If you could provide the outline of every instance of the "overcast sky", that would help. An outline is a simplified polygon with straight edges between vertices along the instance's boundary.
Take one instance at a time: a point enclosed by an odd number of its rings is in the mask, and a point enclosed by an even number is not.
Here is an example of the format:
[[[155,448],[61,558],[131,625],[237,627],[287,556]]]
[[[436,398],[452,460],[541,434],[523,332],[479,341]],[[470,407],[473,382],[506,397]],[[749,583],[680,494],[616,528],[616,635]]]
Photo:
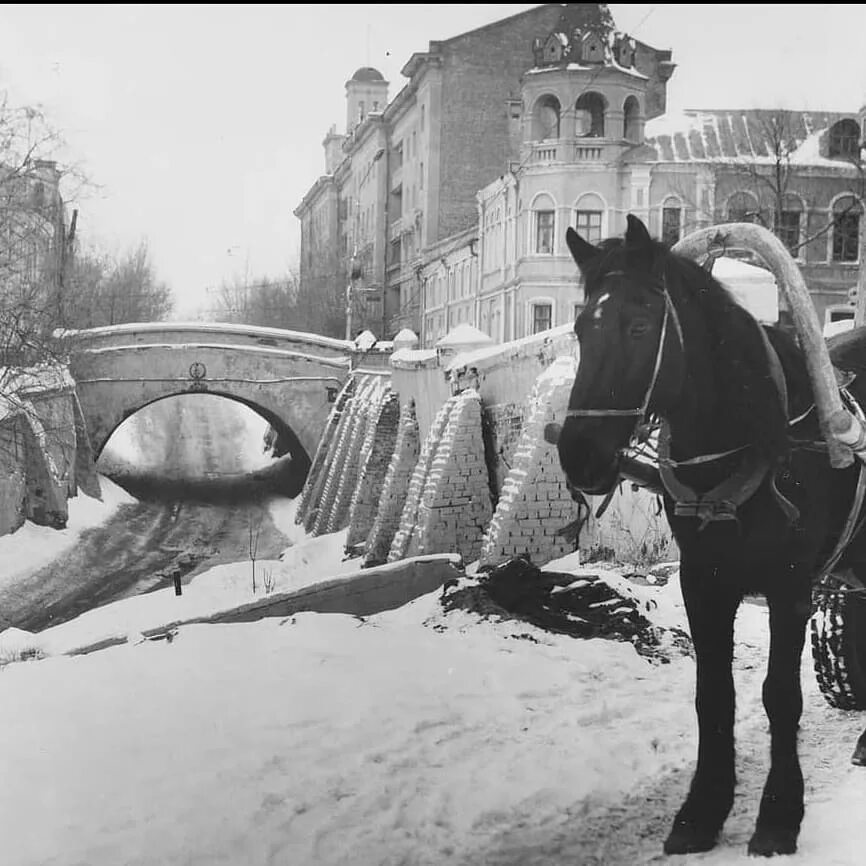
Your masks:
[[[147,239],[159,276],[173,287],[181,314],[205,302],[205,288],[235,274],[278,275],[298,259],[299,225],[292,212],[324,167],[321,142],[330,124],[345,127],[345,82],[359,66],[374,65],[387,77],[392,98],[405,82],[399,71],[414,51],[425,51],[430,40],[444,39],[529,8],[536,4],[390,5],[25,5],[0,4],[0,86],[15,104],[40,104],[68,138],[68,157],[82,164],[98,188],[78,202],[81,238],[120,250]],[[618,28],[656,47],[671,49],[677,68],[668,86],[669,109],[774,107],[856,111],[866,100],[866,5],[672,5],[610,4]]]

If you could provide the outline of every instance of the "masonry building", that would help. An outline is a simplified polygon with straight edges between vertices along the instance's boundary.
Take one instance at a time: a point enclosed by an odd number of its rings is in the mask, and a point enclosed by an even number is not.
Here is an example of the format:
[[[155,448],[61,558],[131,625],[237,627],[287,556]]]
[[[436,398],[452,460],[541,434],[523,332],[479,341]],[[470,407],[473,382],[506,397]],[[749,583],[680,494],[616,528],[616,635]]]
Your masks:
[[[386,338],[404,326],[419,332],[424,346],[432,346],[456,325],[468,322],[501,342],[572,321],[583,300],[574,264],[565,246],[565,230],[570,224],[591,242],[623,232],[629,211],[643,218],[653,235],[671,244],[694,229],[720,222],[754,220],[776,232],[800,265],[822,317],[846,305],[859,268],[863,188],[860,160],[864,114],[769,110],[696,110],[666,115],[666,85],[675,68],[670,51],[655,49],[618,30],[605,4],[547,4],[449,40],[431,43],[428,52],[413,55],[402,71],[409,83],[388,103],[387,86],[375,70],[359,70],[347,84],[347,134],[330,133],[325,142],[327,170],[295,211],[302,223],[302,279],[328,280],[327,271],[352,289],[358,324]]]

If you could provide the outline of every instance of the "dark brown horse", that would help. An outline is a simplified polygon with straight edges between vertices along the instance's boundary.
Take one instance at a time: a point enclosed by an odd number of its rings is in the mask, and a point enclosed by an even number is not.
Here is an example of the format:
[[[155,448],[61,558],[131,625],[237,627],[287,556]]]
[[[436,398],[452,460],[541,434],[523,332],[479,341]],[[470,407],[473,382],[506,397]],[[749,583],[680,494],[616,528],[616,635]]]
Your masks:
[[[659,460],[666,513],[680,550],[680,580],[697,660],[696,706],[699,731],[697,764],[692,783],[663,848],[670,854],[712,849],[732,805],[735,785],[733,647],[735,613],[746,593],[762,593],[768,601],[771,638],[763,700],[770,723],[771,763],[749,849],[751,854],[770,855],[795,852],[804,808],[804,785],[797,750],[797,732],[802,709],[800,674],[806,627],[812,611],[812,581],[832,552],[849,517],[860,466],[831,469],[813,409],[812,387],[797,342],[776,328],[763,328],[705,269],[652,240],[642,222],[630,214],[625,237],[591,245],[569,228],[566,241],[585,281],[585,306],[574,325],[580,344],[580,362],[558,443],[561,465],[571,486],[590,495],[607,494],[620,479],[622,454],[648,417],[661,420]],[[863,577],[864,545],[857,531],[843,562]],[[855,397],[866,397],[866,389],[856,381],[849,387]]]

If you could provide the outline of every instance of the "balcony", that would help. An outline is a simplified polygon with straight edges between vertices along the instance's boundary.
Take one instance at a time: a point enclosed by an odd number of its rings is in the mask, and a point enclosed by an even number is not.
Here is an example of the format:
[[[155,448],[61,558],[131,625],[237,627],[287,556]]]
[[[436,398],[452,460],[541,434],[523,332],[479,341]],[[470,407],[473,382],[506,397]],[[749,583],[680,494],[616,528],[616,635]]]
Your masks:
[[[569,163],[602,163],[605,158],[605,148],[600,140],[596,139],[591,142],[586,139],[561,139],[556,141],[533,142],[529,145],[531,149],[528,160],[534,164]]]

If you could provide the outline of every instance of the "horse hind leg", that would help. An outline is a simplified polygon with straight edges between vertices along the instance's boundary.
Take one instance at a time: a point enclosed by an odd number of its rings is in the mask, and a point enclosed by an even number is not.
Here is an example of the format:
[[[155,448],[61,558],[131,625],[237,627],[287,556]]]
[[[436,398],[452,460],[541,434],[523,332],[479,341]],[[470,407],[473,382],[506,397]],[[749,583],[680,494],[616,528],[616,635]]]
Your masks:
[[[804,783],[797,750],[797,734],[803,705],[800,678],[801,659],[810,609],[809,589],[807,585],[782,597],[769,596],[768,600],[770,615],[770,649],[768,671],[763,687],[763,701],[770,723],[771,745],[771,767],[765,784],[755,830],[748,846],[749,854],[765,856],[795,853],[804,810]]]
[[[734,620],[741,598],[737,593],[724,590],[722,581],[713,573],[697,573],[681,568],[681,583],[697,660],[697,677],[695,703],[698,718],[699,738],[697,765],[687,797],[675,818],[664,848],[666,854],[695,853],[712,849],[733,804],[735,781],[734,754],[734,732],[735,698],[732,672]]]

